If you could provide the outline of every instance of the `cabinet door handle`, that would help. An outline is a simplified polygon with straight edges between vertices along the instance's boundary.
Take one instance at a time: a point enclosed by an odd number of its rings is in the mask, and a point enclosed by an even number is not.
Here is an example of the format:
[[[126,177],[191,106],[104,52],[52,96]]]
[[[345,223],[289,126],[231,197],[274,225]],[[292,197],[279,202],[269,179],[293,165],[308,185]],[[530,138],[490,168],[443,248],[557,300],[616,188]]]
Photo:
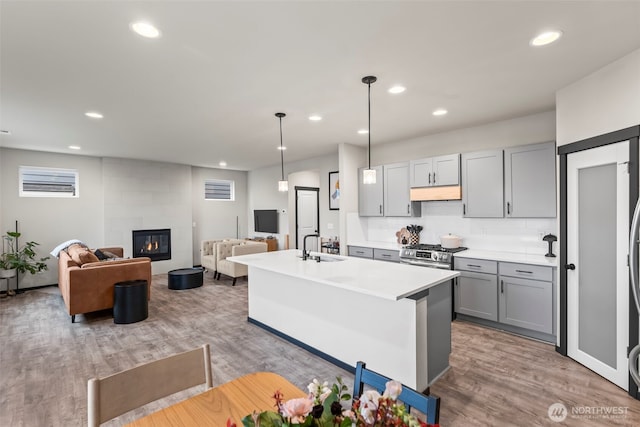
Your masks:
[[[407,207],[407,213],[410,214],[410,204],[408,204]]]
[[[466,215],[466,204],[463,203],[463,215]]]
[[[434,171],[433,176],[433,182],[435,185],[436,181],[436,174]]]
[[[379,205],[379,213],[382,214],[383,213],[382,210],[382,205]]]
[[[389,254],[381,254],[382,257],[391,257],[391,255]]]
[[[428,173],[428,183],[431,184],[431,173]]]
[[[532,271],[516,270],[518,269],[514,270],[518,273],[533,274],[533,272]]]
[[[470,268],[483,268],[480,265],[468,264],[466,265]]]
[[[505,281],[501,280],[501,293],[504,293],[504,282]]]
[[[510,203],[511,202],[507,202],[507,214],[509,215],[511,214]]]

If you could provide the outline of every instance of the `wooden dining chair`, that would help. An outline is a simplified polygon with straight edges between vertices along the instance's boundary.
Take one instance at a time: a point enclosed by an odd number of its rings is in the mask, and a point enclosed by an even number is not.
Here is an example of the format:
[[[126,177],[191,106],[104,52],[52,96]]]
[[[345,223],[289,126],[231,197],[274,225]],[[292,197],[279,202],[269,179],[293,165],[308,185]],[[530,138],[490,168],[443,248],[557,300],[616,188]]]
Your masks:
[[[402,384],[402,393],[397,398],[404,404],[408,411],[413,408],[421,412],[425,415],[427,424],[438,424],[439,420],[440,398],[432,395],[426,395]],[[366,363],[359,361],[356,367],[355,380],[353,394],[354,399],[360,397],[364,390],[364,386],[367,385],[375,389],[382,394],[386,387],[386,383],[391,379],[373,371],[366,369]]]
[[[102,423],[151,402],[174,393],[205,383],[208,390],[213,386],[209,343],[202,347],[148,363],[102,378],[93,378],[88,381],[88,427],[97,427]]]

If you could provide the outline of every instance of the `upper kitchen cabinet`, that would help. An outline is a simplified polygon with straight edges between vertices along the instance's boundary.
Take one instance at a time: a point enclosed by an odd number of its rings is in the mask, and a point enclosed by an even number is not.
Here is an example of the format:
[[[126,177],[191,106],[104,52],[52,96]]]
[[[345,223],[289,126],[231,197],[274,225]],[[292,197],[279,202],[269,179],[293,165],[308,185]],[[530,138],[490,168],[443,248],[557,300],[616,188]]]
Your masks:
[[[420,215],[420,202],[412,203],[410,199],[410,183],[409,162],[403,162],[392,164],[384,165],[384,216],[391,216],[406,217]]]
[[[372,167],[376,172],[376,184],[363,184],[363,171],[365,168],[358,169],[358,178],[359,216],[384,216],[383,205],[383,187],[384,185],[383,166]]]
[[[484,218],[495,217],[504,217],[504,194],[503,171],[503,149],[466,153],[461,154],[461,164],[463,216],[468,217],[480,217]]]
[[[555,142],[550,142],[504,149],[505,175],[505,188],[506,216],[522,218],[545,217],[556,217],[556,199]]]
[[[410,187],[416,187],[443,186],[452,186],[459,185],[460,165],[460,154],[447,155],[410,161]]]

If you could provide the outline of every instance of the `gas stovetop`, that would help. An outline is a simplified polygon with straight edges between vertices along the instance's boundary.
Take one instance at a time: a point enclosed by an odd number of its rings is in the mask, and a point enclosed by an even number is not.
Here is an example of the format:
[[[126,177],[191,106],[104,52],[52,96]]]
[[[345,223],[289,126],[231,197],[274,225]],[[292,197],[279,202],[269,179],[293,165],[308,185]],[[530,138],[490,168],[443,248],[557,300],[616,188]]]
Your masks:
[[[409,263],[428,266],[435,266],[439,268],[444,268],[451,269],[453,262],[453,254],[468,249],[464,247],[461,247],[452,249],[448,248],[444,248],[440,245],[418,244],[405,246],[400,250],[400,258]]]
[[[466,247],[450,248],[444,248],[439,244],[415,244],[413,245],[408,245],[403,247],[402,250],[403,252],[405,249],[409,250],[430,251],[434,251],[448,253],[454,253],[462,251],[467,249]]]

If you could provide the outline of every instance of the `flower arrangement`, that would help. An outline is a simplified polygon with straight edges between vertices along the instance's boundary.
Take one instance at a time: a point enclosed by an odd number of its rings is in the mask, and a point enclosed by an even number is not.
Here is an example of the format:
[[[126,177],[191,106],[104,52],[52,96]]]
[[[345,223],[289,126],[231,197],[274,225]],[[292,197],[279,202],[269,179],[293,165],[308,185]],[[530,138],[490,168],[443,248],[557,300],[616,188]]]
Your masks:
[[[320,383],[316,378],[308,387],[309,394],[305,397],[286,400],[279,390],[274,393],[276,411],[255,412],[242,418],[242,426],[247,427],[349,427],[355,426],[366,427],[381,427],[385,426],[404,427],[430,427],[426,423],[416,418],[408,412],[403,404],[396,401],[402,390],[402,385],[396,381],[390,381],[386,383],[386,388],[382,396],[375,390],[366,390],[359,399],[355,399],[352,404],[346,403],[343,407],[343,402],[347,402],[352,399],[346,386],[338,376],[337,381],[330,388],[327,382]],[[229,418],[227,422],[227,427],[237,427]]]

